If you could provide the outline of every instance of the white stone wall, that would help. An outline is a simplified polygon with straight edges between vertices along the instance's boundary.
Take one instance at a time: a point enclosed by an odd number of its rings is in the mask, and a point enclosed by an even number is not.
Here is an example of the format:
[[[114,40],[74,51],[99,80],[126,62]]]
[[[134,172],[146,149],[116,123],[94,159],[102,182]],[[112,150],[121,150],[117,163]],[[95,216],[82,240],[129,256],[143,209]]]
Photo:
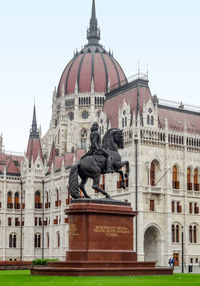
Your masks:
[[[151,259],[156,259],[158,265],[168,265],[168,260],[174,253],[178,253],[181,262],[181,231],[184,231],[184,261],[187,266],[191,258],[200,260],[200,235],[199,214],[189,214],[189,202],[196,203],[200,206],[200,192],[187,191],[187,167],[191,167],[192,171],[196,168],[200,168],[199,148],[190,147],[186,145],[186,138],[194,135],[185,132],[173,132],[168,129],[167,120],[165,129],[159,129],[157,119],[157,107],[150,103],[144,104],[143,126],[139,120],[132,119],[133,126],[129,126],[131,121],[130,106],[125,102],[119,110],[119,127],[122,128],[122,117],[127,116],[127,127],[124,127],[125,148],[120,151],[123,160],[128,160],[130,164],[129,186],[126,190],[117,188],[118,174],[105,175],[105,188],[114,199],[131,201],[133,209],[136,210],[136,201],[138,214],[137,221],[137,230],[135,227],[134,246],[138,253],[138,260]],[[34,249],[34,234],[44,234],[44,257],[65,260],[65,256],[68,246],[68,225],[65,221],[64,211],[68,206],[66,205],[69,170],[62,169],[59,173],[53,171],[46,176],[47,167],[38,158],[34,166],[29,170],[26,158],[23,165],[21,178],[9,177],[5,175],[0,177],[0,199],[1,203],[0,216],[0,260],[20,259],[21,252],[20,250],[21,228],[14,226],[14,219],[21,216],[20,210],[7,210],[7,194],[9,190],[14,194],[17,190],[21,195],[21,179],[23,183],[23,199],[25,203],[25,209],[21,212],[24,223],[22,230],[22,257],[24,261],[42,257],[42,248]],[[81,142],[80,132],[84,128],[88,131],[87,148],[89,144],[89,134],[91,122],[98,121],[103,135],[109,126],[106,115],[102,113],[98,114],[101,109],[100,105],[95,104],[95,97],[104,97],[104,94],[80,94],[70,95],[67,99],[74,99],[76,104],[72,107],[65,107],[66,96],[56,100],[54,93],[52,109],[52,118],[49,130],[43,139],[44,151],[48,156],[53,140],[60,153],[71,152],[72,146],[76,149],[80,147]],[[36,210],[34,204],[34,195],[37,190],[41,192],[42,200],[44,190],[44,204],[46,200],[46,192],[48,192],[51,207],[44,210],[44,220],[48,221],[47,226],[35,226],[35,219],[43,216],[42,209]],[[172,168],[175,164],[179,167],[180,190],[172,190]],[[189,227],[192,223],[197,225],[197,243],[189,243]],[[171,229],[173,223],[180,226],[179,242],[173,243],[171,237]],[[150,187],[150,168],[152,160],[155,162],[156,170],[155,180],[159,184]],[[8,239],[10,233],[17,233],[17,248],[9,248]],[[175,136],[184,136],[183,144],[168,143],[168,134]],[[148,126],[146,122],[149,108],[151,108],[155,118],[153,126]],[[172,213],[171,206],[171,201],[179,202],[182,208],[181,214],[176,211]],[[89,179],[85,189],[95,198],[103,197],[94,193],[91,187],[92,181]],[[79,105],[79,98],[91,97],[91,105]],[[59,190],[59,197],[62,206],[55,206],[56,196],[56,190]],[[137,199],[136,195],[136,142],[137,138],[137,166],[138,174],[137,181]],[[57,232],[61,234],[60,248],[57,244]],[[69,112],[74,112],[74,120],[71,121],[68,117]],[[154,211],[150,211],[150,200],[154,200]],[[82,118],[82,111],[88,111],[88,118]],[[12,217],[12,226],[8,226],[8,217]],[[50,244],[47,249],[47,233],[49,233]],[[59,224],[53,224],[57,216]],[[161,139],[165,136],[165,142]],[[57,119],[57,126],[54,125]]]

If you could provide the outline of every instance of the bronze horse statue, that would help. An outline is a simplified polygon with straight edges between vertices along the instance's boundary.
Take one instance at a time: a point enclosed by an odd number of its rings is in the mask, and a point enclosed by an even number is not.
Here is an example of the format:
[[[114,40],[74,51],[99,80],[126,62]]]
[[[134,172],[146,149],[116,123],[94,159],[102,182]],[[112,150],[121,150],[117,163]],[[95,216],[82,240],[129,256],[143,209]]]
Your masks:
[[[84,155],[77,164],[73,165],[70,171],[69,182],[69,191],[72,198],[76,199],[81,198],[80,193],[80,188],[86,198],[90,198],[85,189],[85,185],[88,179],[89,178],[93,179],[93,183],[92,188],[106,196],[106,198],[110,198],[110,195],[104,190],[99,187],[99,185],[101,174],[105,174],[106,164],[106,157],[101,154],[101,148],[96,154],[90,155]],[[122,186],[125,190],[126,187],[124,177],[128,179],[129,173],[129,161],[121,161],[121,157],[117,149],[124,149],[124,141],[123,134],[122,130],[116,128],[112,128],[107,131],[104,136],[102,143],[102,147],[109,152],[110,152],[112,160],[112,167],[114,171],[120,174],[122,179]],[[125,164],[126,170],[125,175],[121,169]],[[78,179],[78,174],[81,178],[81,182],[79,186]]]

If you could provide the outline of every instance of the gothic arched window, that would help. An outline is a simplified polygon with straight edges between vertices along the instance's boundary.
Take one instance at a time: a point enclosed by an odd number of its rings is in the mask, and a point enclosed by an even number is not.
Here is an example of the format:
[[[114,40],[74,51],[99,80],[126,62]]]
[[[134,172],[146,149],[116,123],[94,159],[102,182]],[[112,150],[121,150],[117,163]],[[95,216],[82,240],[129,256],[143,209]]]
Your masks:
[[[153,127],[154,123],[154,118],[152,114],[151,116],[151,124]]]
[[[35,248],[41,248],[41,235],[39,234],[35,234],[35,238],[34,243]]]
[[[13,209],[12,197],[12,193],[9,191],[7,195],[7,208],[11,209],[12,207]]]
[[[56,207],[61,206],[60,193],[58,189],[56,189],[56,198],[55,205]]]
[[[19,194],[20,193],[16,192],[14,198],[14,208],[16,209],[20,209],[19,198]]]
[[[147,125],[150,125],[150,115],[148,113],[147,118]]]
[[[178,179],[178,168],[175,164],[172,169],[172,183],[173,189],[179,189],[180,187],[180,185]]]
[[[189,228],[189,241],[191,244],[193,240],[192,231],[192,225],[190,225]]]
[[[198,172],[199,174],[197,167],[194,171],[194,191],[199,191],[199,182],[198,175],[199,177]]]
[[[150,107],[148,110],[147,119],[147,125],[149,125],[153,126],[154,124],[154,116],[152,115],[153,111]]]
[[[41,201],[41,196],[39,191],[36,191],[35,196],[35,208],[38,209],[42,208]]]
[[[16,248],[17,246],[17,238],[16,234],[10,234],[9,237],[9,248]]]
[[[155,166],[154,162],[151,163],[150,172],[150,184],[151,186],[155,186]]]
[[[178,244],[179,240],[179,225],[176,225],[176,233],[175,240]]]
[[[173,224],[171,228],[172,238],[172,242],[177,243],[181,242],[180,241],[180,226],[177,224]]]
[[[87,130],[85,129],[84,128],[81,132],[81,149],[85,149],[86,151],[87,147]]]
[[[49,208],[50,206],[49,199],[49,195],[47,191],[46,192],[46,199],[45,208]]]
[[[189,242],[192,243],[197,243],[197,226],[195,225],[190,225],[189,228]]]
[[[194,225],[193,230],[193,242],[196,243],[197,243],[197,229],[196,225]]]
[[[187,171],[187,190],[192,190],[191,176],[191,170],[188,166]]]
[[[171,231],[172,235],[172,242],[175,242],[175,227],[176,226],[172,225],[172,230],[171,228],[172,233]]]
[[[9,248],[12,248],[12,234],[10,234],[9,237]]]
[[[127,113],[126,110],[123,110],[122,119],[122,128],[129,126],[128,125]]]

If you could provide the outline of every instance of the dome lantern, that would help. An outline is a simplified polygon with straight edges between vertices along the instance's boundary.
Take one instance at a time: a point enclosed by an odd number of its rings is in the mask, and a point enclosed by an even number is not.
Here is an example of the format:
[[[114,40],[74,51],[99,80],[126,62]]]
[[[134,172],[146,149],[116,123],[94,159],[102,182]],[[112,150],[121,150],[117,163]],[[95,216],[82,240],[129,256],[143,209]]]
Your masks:
[[[87,33],[88,45],[99,45],[100,35],[100,27],[99,29],[97,20],[96,16],[95,1],[95,0],[93,0],[92,6],[92,10],[90,22],[90,27],[88,28]]]

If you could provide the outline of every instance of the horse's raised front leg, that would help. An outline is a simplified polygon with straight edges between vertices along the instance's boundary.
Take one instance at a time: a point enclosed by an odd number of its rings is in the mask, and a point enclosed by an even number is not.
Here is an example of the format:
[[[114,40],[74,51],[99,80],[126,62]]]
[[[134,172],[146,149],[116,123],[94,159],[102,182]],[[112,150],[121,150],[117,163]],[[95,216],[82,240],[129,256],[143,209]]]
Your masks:
[[[86,177],[82,178],[80,179],[82,179],[80,185],[79,186],[85,197],[86,198],[90,198],[90,197],[87,193],[85,189],[85,185],[87,182],[88,178],[84,178]]]
[[[99,186],[100,179],[100,175],[96,175],[98,176],[93,179],[93,183],[92,188],[97,191],[101,193],[107,197],[105,198],[110,198],[110,196],[106,191],[102,190]]]
[[[124,188],[126,188],[126,184],[124,178],[125,177],[127,179],[129,175],[130,171],[129,166],[129,162],[127,161],[123,161],[121,162],[116,162],[115,164],[115,168],[120,175],[122,180],[122,188],[126,189]],[[122,173],[124,172],[120,169],[124,166],[126,166],[126,170],[125,174]]]

